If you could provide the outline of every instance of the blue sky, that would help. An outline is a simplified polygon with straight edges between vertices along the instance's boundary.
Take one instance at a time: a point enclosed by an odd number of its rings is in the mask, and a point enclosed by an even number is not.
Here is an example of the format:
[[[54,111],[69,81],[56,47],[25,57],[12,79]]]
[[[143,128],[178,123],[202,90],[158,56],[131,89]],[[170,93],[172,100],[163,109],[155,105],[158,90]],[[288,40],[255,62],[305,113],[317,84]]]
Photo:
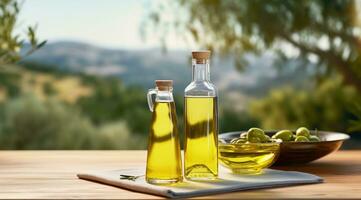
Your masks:
[[[161,46],[159,40],[149,35],[144,42],[140,35],[140,26],[153,2],[149,0],[26,0],[23,5],[20,16],[20,27],[29,24],[38,24],[38,34],[41,39],[46,39],[50,42],[65,40],[71,40],[85,42],[105,47],[114,48],[140,49],[157,47]],[[182,49],[187,47],[180,39],[173,39],[178,36],[170,35],[172,42],[168,43],[168,47],[172,49]]]

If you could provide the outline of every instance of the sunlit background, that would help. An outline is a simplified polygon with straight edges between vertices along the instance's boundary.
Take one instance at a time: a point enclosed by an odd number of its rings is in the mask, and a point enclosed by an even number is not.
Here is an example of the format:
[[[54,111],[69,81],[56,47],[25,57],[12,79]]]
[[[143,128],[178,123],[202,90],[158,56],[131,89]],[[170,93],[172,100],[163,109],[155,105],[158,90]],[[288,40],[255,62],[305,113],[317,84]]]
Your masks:
[[[342,148],[361,148],[361,51],[360,2],[351,0],[329,1],[325,0],[305,1],[260,1],[256,0],[240,1],[203,0],[193,1],[154,1],[148,0],[130,1],[108,0],[41,0],[27,1],[3,0],[1,4],[0,21],[0,149],[146,149],[151,114],[146,104],[146,93],[149,88],[153,88],[155,79],[173,79],[178,118],[179,133],[183,138],[183,90],[191,80],[191,68],[190,51],[196,49],[212,49],[211,76],[219,91],[219,118],[220,132],[243,130],[253,127],[268,129],[295,129],[303,125],[311,129],[335,131],[349,133],[352,138]],[[28,26],[34,27],[34,34],[28,30]],[[14,7],[17,1],[19,9],[19,14]],[[10,26],[12,20],[16,21],[15,26]],[[16,17],[11,18],[7,12]]]

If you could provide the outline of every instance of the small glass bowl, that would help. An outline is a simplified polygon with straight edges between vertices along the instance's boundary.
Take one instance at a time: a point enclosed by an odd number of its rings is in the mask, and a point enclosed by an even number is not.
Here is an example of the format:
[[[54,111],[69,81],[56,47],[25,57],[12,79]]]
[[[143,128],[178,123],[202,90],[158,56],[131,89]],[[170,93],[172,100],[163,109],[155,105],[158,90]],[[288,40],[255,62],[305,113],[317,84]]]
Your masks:
[[[232,173],[241,174],[257,174],[262,173],[262,170],[272,165],[276,160],[278,156],[280,149],[280,142],[260,143],[251,143],[231,144],[229,140],[219,140],[219,159],[220,163],[234,172]]]

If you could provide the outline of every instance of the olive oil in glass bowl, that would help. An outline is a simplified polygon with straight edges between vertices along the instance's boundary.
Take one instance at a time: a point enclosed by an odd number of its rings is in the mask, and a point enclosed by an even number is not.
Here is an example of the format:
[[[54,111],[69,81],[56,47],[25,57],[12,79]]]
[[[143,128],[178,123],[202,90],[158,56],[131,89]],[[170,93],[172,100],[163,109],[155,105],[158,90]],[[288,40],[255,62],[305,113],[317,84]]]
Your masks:
[[[271,166],[276,160],[278,156],[280,148],[280,142],[258,143],[248,143],[231,144],[229,140],[219,140],[219,160],[222,165],[230,169],[233,173],[240,174],[260,174],[264,168]]]

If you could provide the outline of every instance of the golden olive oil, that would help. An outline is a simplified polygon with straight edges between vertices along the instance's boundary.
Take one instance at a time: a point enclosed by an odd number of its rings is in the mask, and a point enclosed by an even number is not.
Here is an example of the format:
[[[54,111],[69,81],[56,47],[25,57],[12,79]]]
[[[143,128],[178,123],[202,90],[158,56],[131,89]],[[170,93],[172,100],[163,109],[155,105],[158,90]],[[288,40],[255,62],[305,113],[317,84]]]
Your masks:
[[[189,97],[185,96],[185,136],[186,138],[184,151],[185,155],[185,161],[184,165],[185,171],[185,177],[189,179],[215,179],[218,175],[218,142],[217,97]]]
[[[261,172],[262,169],[269,166],[274,162],[276,157],[278,156],[279,146],[278,144],[255,144],[252,143],[248,144],[239,144],[241,145],[233,144],[224,144],[219,145],[219,159],[221,163],[231,169],[235,173],[245,174],[250,173],[254,174]]]
[[[179,137],[177,131],[177,127],[175,106],[174,102],[155,102],[150,131],[148,148],[148,152],[146,174],[146,180],[151,183],[157,184],[168,183],[173,183],[178,182],[182,180],[182,170],[180,148],[179,141]]]

